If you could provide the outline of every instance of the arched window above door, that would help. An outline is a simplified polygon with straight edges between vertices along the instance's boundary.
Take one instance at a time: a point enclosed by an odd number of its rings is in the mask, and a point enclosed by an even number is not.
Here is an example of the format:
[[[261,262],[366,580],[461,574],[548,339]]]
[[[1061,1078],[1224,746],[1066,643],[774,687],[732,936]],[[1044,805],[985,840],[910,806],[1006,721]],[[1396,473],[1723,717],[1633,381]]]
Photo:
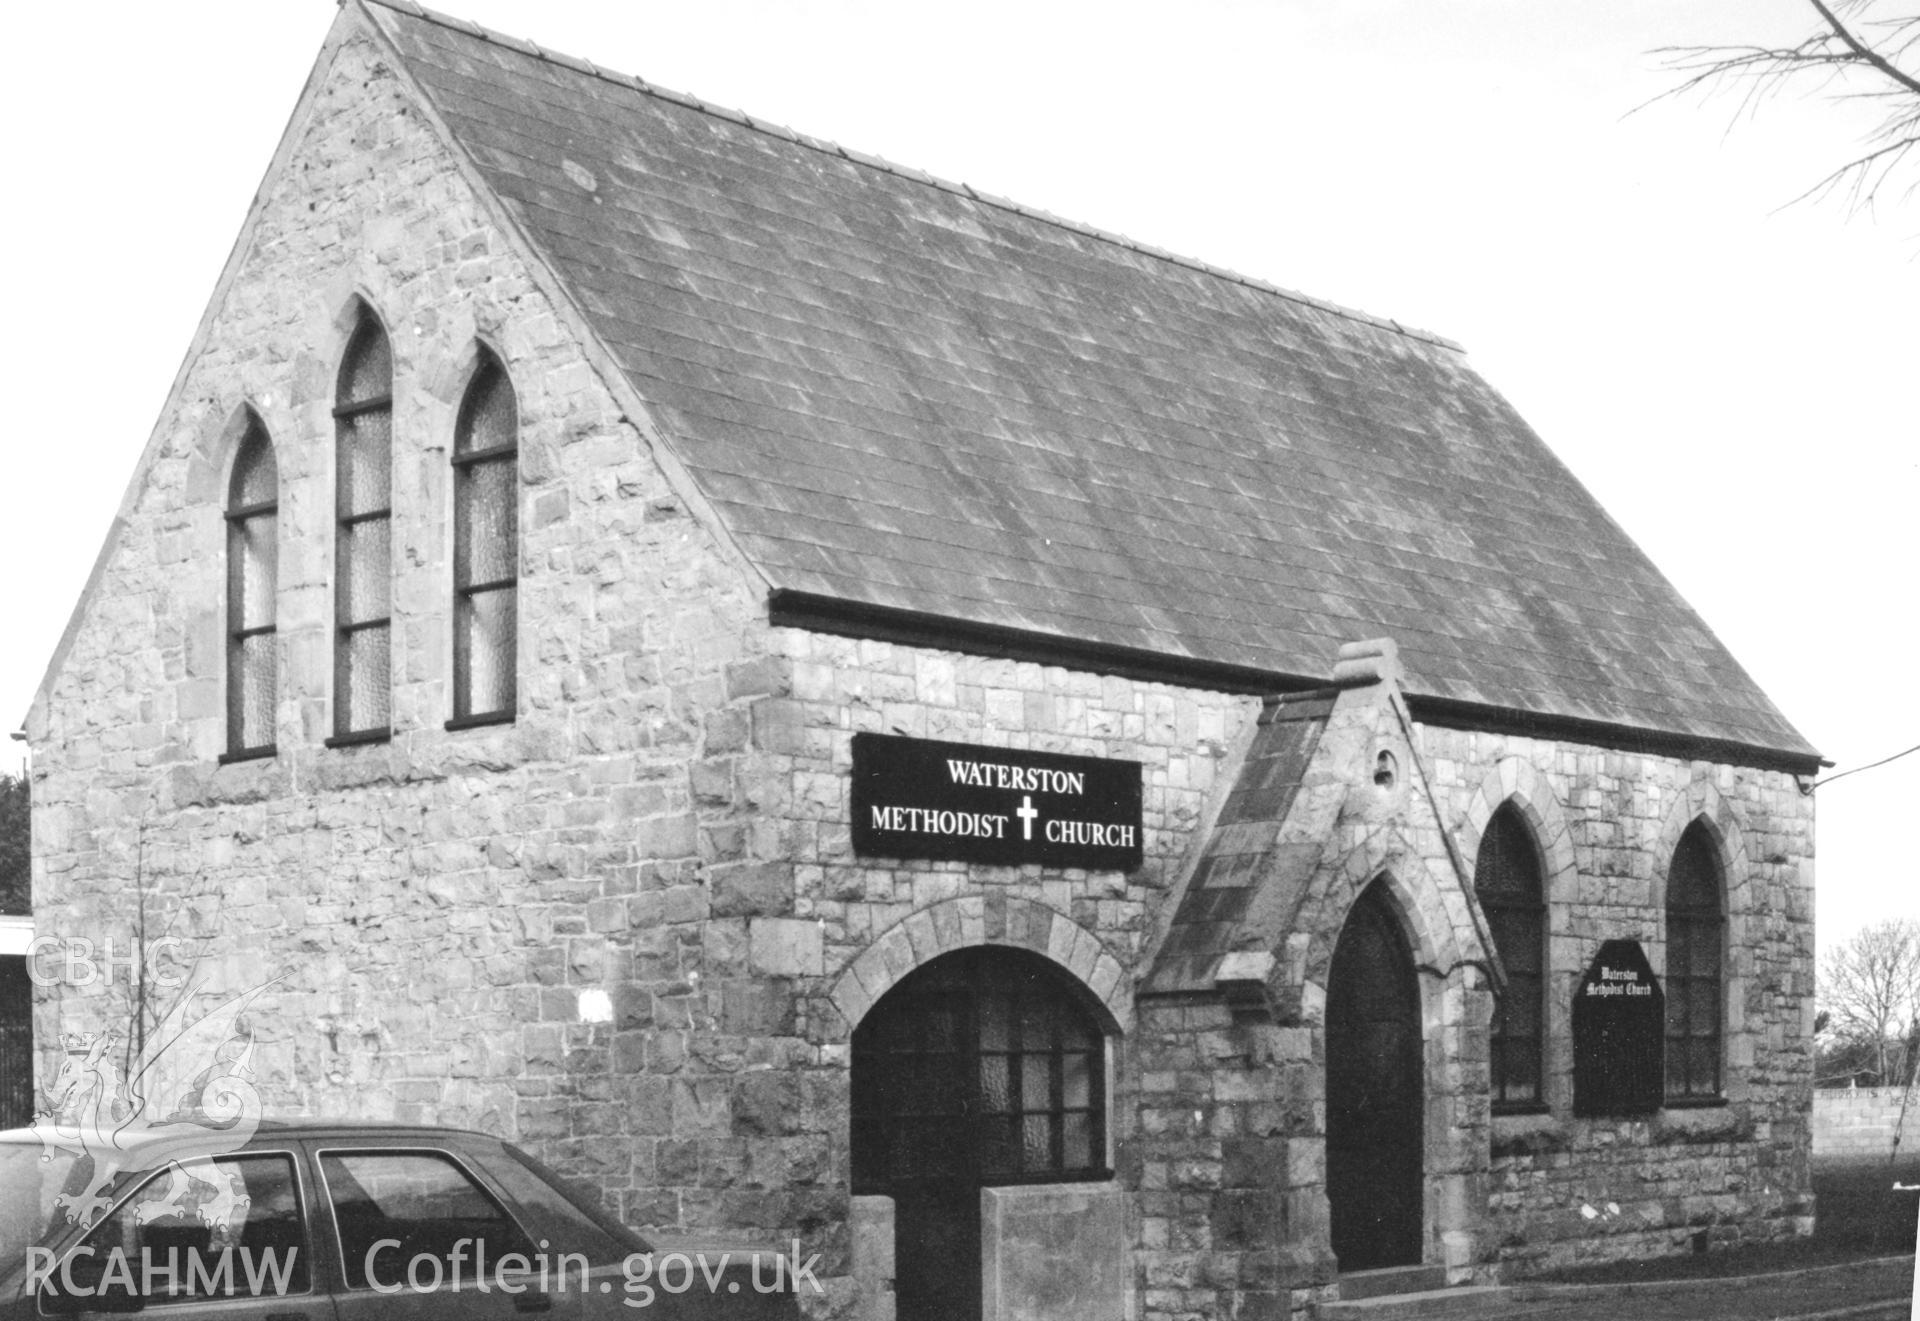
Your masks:
[[[1049,959],[1026,950],[998,946],[965,948],[934,958],[896,983],[864,1016],[852,1036],[851,1157],[854,1194],[882,1194],[894,1200],[897,1312],[920,1321],[976,1321],[981,1314],[982,1188],[1108,1178],[1106,1043],[1097,1001]]]
[[[897,1184],[927,1179],[966,1179],[982,1186],[1105,1178],[1107,1171],[1105,1035],[1083,993],[1045,958],[1013,948],[983,947],[941,956],[902,980],[873,1008],[854,1033],[852,1063],[853,1180],[856,1192],[890,1192]]]

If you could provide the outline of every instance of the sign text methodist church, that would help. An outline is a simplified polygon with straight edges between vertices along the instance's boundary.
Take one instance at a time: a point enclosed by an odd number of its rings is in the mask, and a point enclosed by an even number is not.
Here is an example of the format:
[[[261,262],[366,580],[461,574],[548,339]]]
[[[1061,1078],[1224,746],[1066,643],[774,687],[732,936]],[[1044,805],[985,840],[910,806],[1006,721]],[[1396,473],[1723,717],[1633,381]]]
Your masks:
[[[853,843],[862,856],[918,857],[991,863],[1131,871],[1142,862],[1142,783],[1140,762],[988,747],[865,733],[854,735],[851,798]]]

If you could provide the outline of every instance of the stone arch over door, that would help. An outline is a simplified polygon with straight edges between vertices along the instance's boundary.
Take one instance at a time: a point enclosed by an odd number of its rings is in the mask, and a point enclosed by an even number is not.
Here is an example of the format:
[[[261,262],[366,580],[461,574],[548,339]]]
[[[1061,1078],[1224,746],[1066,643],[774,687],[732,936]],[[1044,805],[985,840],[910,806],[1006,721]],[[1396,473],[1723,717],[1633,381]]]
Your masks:
[[[1480,974],[1476,987],[1484,983],[1487,959],[1469,907],[1470,878],[1456,877],[1446,859],[1430,859],[1419,852],[1401,831],[1396,830],[1366,835],[1326,867],[1305,900],[1294,925],[1306,947],[1296,966],[1308,990],[1305,1003],[1318,1004],[1323,994],[1337,936],[1352,904],[1375,880],[1383,882],[1399,914],[1424,979],[1452,983],[1469,967]],[[1444,1015],[1429,1022],[1451,1022]]]
[[[949,899],[916,911],[881,934],[846,965],[827,994],[851,1032],[885,993],[914,970],[941,955],[974,946],[999,945],[1025,949],[1049,959],[1081,984],[1104,1009],[1108,1033],[1125,1033],[1132,1023],[1132,1004],[1124,968],[1099,938],[1064,914],[1042,903],[1001,894]]]

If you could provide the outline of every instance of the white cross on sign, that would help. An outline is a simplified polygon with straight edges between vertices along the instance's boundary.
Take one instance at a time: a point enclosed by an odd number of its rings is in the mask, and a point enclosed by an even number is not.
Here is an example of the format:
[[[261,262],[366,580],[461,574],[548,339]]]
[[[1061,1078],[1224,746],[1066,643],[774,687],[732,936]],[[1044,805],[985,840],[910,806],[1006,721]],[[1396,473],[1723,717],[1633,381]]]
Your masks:
[[[1030,840],[1031,836],[1032,823],[1041,814],[1032,805],[1030,795],[1023,797],[1022,806],[1016,810],[1015,815],[1022,819],[1023,827],[1023,839]]]

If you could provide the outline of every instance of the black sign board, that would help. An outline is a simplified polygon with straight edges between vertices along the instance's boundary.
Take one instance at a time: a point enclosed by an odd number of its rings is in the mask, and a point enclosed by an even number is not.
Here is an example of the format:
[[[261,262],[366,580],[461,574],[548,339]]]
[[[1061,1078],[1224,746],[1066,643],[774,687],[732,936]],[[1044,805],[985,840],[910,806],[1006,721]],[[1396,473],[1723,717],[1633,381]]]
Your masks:
[[[1574,1067],[1574,1114],[1581,1116],[1616,1116],[1649,1114],[1660,1108],[1664,1094],[1664,995],[1638,941],[1616,939],[1604,942],[1579,985],[1572,1008]]]
[[[1128,871],[1142,864],[1142,774],[1139,762],[977,746],[859,732],[853,738],[852,839],[857,855],[949,859],[1004,865],[1035,863],[1049,867]]]

